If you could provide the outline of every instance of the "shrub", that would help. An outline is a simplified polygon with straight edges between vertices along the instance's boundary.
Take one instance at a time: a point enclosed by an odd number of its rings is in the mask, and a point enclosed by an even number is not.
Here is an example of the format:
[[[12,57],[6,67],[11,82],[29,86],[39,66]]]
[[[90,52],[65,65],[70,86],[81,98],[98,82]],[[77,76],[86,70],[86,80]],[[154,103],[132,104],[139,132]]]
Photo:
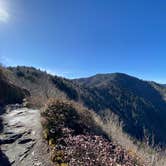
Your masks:
[[[69,128],[72,132],[73,130],[73,134],[79,134],[88,133],[97,132],[101,133],[100,128],[96,127],[96,125],[94,121],[91,116],[90,112],[79,105],[75,103],[70,101],[54,100],[50,100],[48,103],[44,112],[42,112],[42,117],[44,117],[43,122],[44,132],[45,138],[49,139],[53,138],[54,139],[64,136],[64,132],[63,129],[65,128]]]

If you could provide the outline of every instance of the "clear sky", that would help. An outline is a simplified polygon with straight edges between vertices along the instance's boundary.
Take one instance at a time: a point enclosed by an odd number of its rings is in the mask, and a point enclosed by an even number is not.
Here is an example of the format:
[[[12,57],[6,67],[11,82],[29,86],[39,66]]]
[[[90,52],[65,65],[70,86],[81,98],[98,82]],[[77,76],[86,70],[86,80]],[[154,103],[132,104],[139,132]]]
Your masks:
[[[148,80],[154,80],[159,82],[166,83],[166,0],[0,0],[0,61],[6,65],[26,65],[48,70],[50,72],[70,78],[79,77],[83,77],[99,73],[104,73],[121,72],[126,73]]]

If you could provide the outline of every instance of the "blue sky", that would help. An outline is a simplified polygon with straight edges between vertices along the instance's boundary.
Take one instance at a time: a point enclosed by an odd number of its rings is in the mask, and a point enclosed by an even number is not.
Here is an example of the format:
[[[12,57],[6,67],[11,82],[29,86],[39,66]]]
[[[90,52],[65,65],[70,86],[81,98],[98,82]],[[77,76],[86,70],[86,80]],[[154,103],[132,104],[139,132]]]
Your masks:
[[[50,72],[70,78],[89,76],[98,73],[104,73],[121,72],[126,73],[148,80],[154,80],[162,83],[166,83],[166,69],[165,65],[166,61],[166,1],[162,0],[103,0],[27,0],[0,0],[0,61],[6,65],[26,65],[48,70]]]

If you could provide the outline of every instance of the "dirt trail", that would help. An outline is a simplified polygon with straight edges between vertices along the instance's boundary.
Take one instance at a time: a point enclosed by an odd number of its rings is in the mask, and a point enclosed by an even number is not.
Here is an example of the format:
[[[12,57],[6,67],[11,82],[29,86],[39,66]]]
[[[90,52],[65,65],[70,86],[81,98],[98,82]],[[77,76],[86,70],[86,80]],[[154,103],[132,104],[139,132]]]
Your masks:
[[[12,166],[50,166],[49,159],[48,147],[47,146],[43,141],[41,137],[41,133],[42,129],[40,122],[40,111],[26,108],[12,109],[10,107],[2,117],[4,126],[4,130],[0,137],[1,150],[8,158]]]

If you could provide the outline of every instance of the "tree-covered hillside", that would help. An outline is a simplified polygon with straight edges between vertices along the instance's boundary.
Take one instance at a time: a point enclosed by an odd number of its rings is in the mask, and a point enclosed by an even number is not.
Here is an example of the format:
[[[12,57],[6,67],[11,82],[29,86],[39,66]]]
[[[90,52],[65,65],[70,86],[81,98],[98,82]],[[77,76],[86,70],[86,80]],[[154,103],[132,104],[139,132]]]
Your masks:
[[[75,81],[81,85],[87,88],[96,93],[96,94],[100,100],[99,104],[102,109],[95,107],[93,108],[104,118],[102,119],[107,119],[107,114],[109,116],[108,109],[114,112],[119,118],[119,120],[123,122],[123,127],[124,131],[128,133],[132,136],[142,141],[146,141],[150,144],[161,144],[165,146],[166,140],[166,134],[165,136],[166,126],[165,120],[166,114],[166,103],[164,99],[165,89],[158,84],[141,80],[131,76],[124,74],[118,73],[113,74],[102,74],[87,78],[80,79]],[[102,110],[108,110],[106,111]]]
[[[30,92],[32,97],[30,101],[41,106],[43,104],[50,98],[57,98],[74,100],[76,102],[81,103],[86,107],[97,113],[101,117],[103,121],[107,121],[111,112],[115,114],[118,118],[118,122],[122,123],[123,131],[128,134],[136,140],[143,141],[151,145],[158,145],[165,146],[166,142],[166,125],[165,121],[166,113],[166,103],[164,99],[165,91],[166,89],[158,84],[141,80],[131,76],[124,74],[119,73],[111,74],[101,74],[88,78],[79,79],[75,80],[71,80],[57,76],[53,76],[37,69],[29,67],[19,67],[13,68],[9,67],[8,70],[8,77],[14,84],[26,89]]]

